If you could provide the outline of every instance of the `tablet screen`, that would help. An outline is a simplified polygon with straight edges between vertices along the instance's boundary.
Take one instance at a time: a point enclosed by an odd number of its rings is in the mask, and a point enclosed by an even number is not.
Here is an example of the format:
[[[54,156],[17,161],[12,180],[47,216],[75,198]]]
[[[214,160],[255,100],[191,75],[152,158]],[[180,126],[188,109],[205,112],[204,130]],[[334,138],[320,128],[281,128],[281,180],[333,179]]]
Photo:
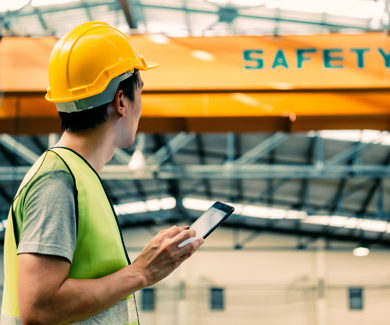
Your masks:
[[[228,214],[224,211],[212,207],[208,210],[191,225],[190,229],[194,229],[196,232],[196,236],[186,240],[177,246],[181,247],[199,238],[203,237],[213,228]]]

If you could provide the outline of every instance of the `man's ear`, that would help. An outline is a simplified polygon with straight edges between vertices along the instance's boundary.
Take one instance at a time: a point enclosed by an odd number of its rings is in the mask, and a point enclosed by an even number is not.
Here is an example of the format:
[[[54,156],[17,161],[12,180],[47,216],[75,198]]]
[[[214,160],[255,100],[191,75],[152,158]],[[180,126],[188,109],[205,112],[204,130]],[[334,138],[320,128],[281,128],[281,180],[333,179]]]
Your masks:
[[[126,115],[126,113],[124,99],[125,98],[124,93],[122,89],[120,89],[116,92],[115,97],[112,103],[114,108],[121,117],[125,117]]]

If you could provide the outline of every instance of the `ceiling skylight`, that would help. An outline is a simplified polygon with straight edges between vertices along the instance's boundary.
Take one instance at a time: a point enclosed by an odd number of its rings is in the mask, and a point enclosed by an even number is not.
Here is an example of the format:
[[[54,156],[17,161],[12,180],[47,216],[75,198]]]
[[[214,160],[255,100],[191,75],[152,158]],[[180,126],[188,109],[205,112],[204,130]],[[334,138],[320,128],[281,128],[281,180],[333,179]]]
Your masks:
[[[341,2],[337,0],[297,0],[293,1],[289,0],[270,0],[265,5],[266,8],[276,8],[294,11],[317,13],[327,13],[333,15],[368,19],[372,18],[377,19],[381,19],[385,8],[385,2],[382,0],[375,1],[357,0],[345,0]]]
[[[234,5],[242,7],[253,7],[262,5],[268,2],[268,0],[208,0],[208,2],[223,5]]]
[[[0,3],[0,12],[13,11],[19,10],[28,5],[30,5],[29,4],[34,7],[45,6],[54,5],[73,2],[78,2],[81,0],[32,0],[31,3],[30,2],[30,0],[1,0]]]
[[[68,3],[73,2],[77,2],[81,0],[32,0],[31,2],[31,6],[35,7],[44,6],[54,5]]]
[[[390,226],[387,221],[367,219],[358,218],[343,216],[328,215],[310,216],[305,211],[281,209],[276,208],[230,203],[226,203],[235,207],[235,211],[234,214],[246,217],[250,217],[268,219],[300,219],[303,223],[308,224],[328,226],[352,229],[359,229],[376,232],[390,232]],[[183,206],[188,209],[201,211],[205,211],[215,202],[209,200],[190,198],[185,198],[183,201]]]
[[[358,142],[369,143],[377,143],[383,145],[390,145],[390,135],[387,131],[369,130],[323,130],[317,132],[318,135],[323,138],[344,141]],[[316,135],[315,131],[311,131],[306,134],[311,137]]]
[[[26,6],[29,2],[29,0],[3,0],[1,1],[0,2],[0,12],[11,11],[19,10],[20,9]]]

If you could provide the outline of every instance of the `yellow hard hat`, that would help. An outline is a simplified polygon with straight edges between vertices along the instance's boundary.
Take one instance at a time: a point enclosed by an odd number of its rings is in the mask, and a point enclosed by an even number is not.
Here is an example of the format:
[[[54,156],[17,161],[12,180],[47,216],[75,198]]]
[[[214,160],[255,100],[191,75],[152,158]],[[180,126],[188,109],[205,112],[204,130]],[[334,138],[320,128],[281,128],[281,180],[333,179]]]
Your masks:
[[[50,57],[49,70],[49,86],[45,98],[50,102],[56,103],[57,109],[64,112],[74,112],[92,108],[110,102],[113,98],[120,82],[133,74],[135,70],[146,70],[157,67],[159,63],[151,62],[146,62],[143,56],[138,54],[137,50],[123,33],[103,22],[87,22],[76,27],[61,38],[56,44]]]

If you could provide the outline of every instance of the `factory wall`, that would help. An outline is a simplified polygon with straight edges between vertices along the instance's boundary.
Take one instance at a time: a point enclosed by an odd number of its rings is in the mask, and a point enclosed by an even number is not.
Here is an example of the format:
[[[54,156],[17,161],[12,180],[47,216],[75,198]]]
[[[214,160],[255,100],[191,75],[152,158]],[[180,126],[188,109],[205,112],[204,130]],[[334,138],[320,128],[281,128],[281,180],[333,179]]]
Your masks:
[[[188,325],[228,325],[232,324],[249,325],[343,325],[347,324],[362,325],[372,324],[379,325],[389,324],[388,311],[390,307],[390,251],[373,248],[367,257],[356,257],[351,253],[355,245],[351,243],[332,242],[329,250],[324,250],[324,242],[320,239],[306,250],[296,250],[297,241],[296,237],[261,234],[241,250],[232,250],[234,239],[242,240],[254,232],[246,231],[233,231],[225,228],[218,230],[209,237],[199,251],[184,263],[167,278],[155,286],[156,301],[154,311],[142,311],[141,294],[137,294],[140,317],[143,325],[161,325],[165,324]],[[132,260],[138,255],[137,249],[151,239],[150,229],[138,228],[125,231],[125,240]],[[210,291],[211,287],[224,288],[225,310],[210,310]],[[349,288],[363,288],[363,310],[350,310],[349,301]]]

